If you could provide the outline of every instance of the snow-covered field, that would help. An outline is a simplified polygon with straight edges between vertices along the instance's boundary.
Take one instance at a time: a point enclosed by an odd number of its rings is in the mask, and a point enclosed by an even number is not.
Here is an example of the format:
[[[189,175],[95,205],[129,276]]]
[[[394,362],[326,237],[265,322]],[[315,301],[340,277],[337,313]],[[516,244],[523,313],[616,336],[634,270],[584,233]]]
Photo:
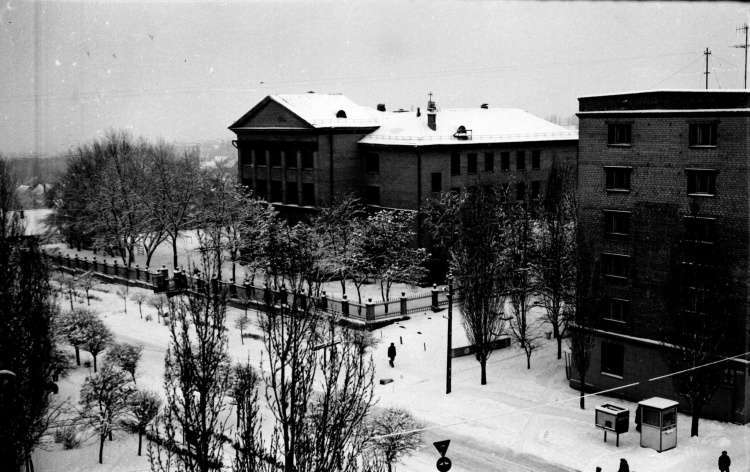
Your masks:
[[[594,471],[598,465],[606,472],[617,470],[620,458],[627,458],[631,471],[715,472],[717,459],[722,450],[729,451],[735,471],[749,470],[750,428],[701,419],[700,438],[689,438],[689,417],[680,414],[678,421],[678,447],[662,453],[640,447],[633,423],[630,432],[621,436],[619,449],[611,434],[604,444],[603,432],[594,426],[594,405],[612,403],[634,411],[635,404],[609,398],[589,397],[585,411],[578,408],[578,392],[569,388],[562,361],[557,361],[555,340],[549,340],[532,356],[532,370],[527,370],[523,351],[511,348],[493,353],[488,365],[487,385],[481,387],[479,365],[472,356],[453,359],[452,394],[445,395],[446,341],[446,312],[415,314],[411,319],[373,332],[382,341],[373,352],[376,365],[376,379],[391,378],[395,381],[387,385],[376,385],[377,407],[398,406],[408,408],[427,428],[424,448],[396,468],[401,471],[432,471],[439,456],[431,442],[450,438],[451,444],[446,455],[453,463],[452,471]],[[138,381],[139,386],[161,391],[164,355],[168,341],[168,327],[140,319],[137,305],[129,301],[127,315],[123,311],[123,303],[107,284],[102,287],[111,293],[93,292],[101,300],[92,300],[92,307],[98,310],[119,341],[143,344],[145,348]],[[137,457],[137,437],[125,436],[105,444],[103,466],[97,463],[97,443],[92,438],[80,449],[64,451],[59,444],[50,444],[51,451],[38,450],[34,455],[35,470],[43,472],[89,472],[98,471],[131,472],[148,470],[147,456]],[[241,310],[230,309],[228,318],[230,354],[234,360],[249,360],[255,365],[259,364],[262,342],[247,338],[243,346],[233,323]],[[79,388],[89,369],[82,367],[60,383],[60,396],[77,403]],[[466,345],[465,336],[455,315],[454,320],[454,347]],[[385,351],[392,341],[398,349],[395,368],[389,367]],[[143,306],[144,313],[155,315],[152,308]],[[90,359],[90,354],[82,352],[82,360]],[[250,331],[259,332],[256,325]]]

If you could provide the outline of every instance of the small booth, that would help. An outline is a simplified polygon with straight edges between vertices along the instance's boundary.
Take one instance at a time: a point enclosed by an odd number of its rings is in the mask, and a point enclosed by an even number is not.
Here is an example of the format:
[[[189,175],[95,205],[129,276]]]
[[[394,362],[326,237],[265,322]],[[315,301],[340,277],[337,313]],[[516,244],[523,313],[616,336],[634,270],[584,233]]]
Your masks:
[[[619,448],[619,435],[628,432],[629,428],[629,410],[618,406],[607,404],[595,407],[595,423],[598,428],[604,429],[604,441],[607,442],[607,432],[614,432],[617,436],[616,444]]]
[[[678,402],[658,397],[655,397],[639,402],[639,407],[641,411],[641,436],[640,443],[641,447],[646,447],[654,449],[658,452],[662,452],[676,447],[677,437],[677,412]]]

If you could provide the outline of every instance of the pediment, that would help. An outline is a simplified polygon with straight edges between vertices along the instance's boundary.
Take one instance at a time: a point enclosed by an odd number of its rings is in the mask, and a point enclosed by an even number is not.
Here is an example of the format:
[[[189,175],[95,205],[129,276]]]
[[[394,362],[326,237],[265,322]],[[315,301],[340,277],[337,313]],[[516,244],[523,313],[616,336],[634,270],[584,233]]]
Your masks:
[[[285,107],[273,100],[266,98],[229,128],[291,128],[310,129],[312,126]]]

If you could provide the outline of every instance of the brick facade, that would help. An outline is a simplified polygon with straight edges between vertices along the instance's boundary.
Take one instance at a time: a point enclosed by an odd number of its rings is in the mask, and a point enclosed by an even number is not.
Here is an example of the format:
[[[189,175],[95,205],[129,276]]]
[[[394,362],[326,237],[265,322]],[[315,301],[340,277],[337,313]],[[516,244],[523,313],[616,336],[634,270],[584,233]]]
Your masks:
[[[602,316],[597,327],[600,333],[586,380],[596,391],[641,381],[637,387],[621,390],[619,395],[636,401],[653,396],[661,396],[683,402],[674,392],[671,381],[647,382],[651,378],[668,373],[658,352],[658,333],[662,327],[665,291],[669,279],[673,242],[685,226],[685,217],[691,215],[691,206],[697,203],[700,217],[714,218],[715,244],[720,245],[732,262],[732,274],[739,282],[733,297],[734,314],[729,351],[738,354],[749,351],[750,313],[748,309],[748,248],[750,240],[748,157],[750,153],[750,93],[713,91],[649,92],[580,98],[578,172],[580,228],[590,242],[591,254],[602,262],[603,271],[617,272],[616,276],[602,276],[600,282]],[[712,418],[743,423],[750,423],[750,399],[746,361],[728,362],[726,383],[704,409],[704,414]],[[602,342],[613,343],[623,348],[623,372],[620,379],[602,372]],[[575,374],[570,386],[579,387]]]

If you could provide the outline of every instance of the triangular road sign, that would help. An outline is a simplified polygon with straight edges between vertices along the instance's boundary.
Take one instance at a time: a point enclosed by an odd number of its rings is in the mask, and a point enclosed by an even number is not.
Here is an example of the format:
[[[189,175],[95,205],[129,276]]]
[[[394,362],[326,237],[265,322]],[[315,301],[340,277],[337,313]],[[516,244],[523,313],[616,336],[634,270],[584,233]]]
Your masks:
[[[433,443],[436,448],[442,457],[444,457],[448,449],[450,442],[450,440],[444,440],[442,441],[438,441]]]

